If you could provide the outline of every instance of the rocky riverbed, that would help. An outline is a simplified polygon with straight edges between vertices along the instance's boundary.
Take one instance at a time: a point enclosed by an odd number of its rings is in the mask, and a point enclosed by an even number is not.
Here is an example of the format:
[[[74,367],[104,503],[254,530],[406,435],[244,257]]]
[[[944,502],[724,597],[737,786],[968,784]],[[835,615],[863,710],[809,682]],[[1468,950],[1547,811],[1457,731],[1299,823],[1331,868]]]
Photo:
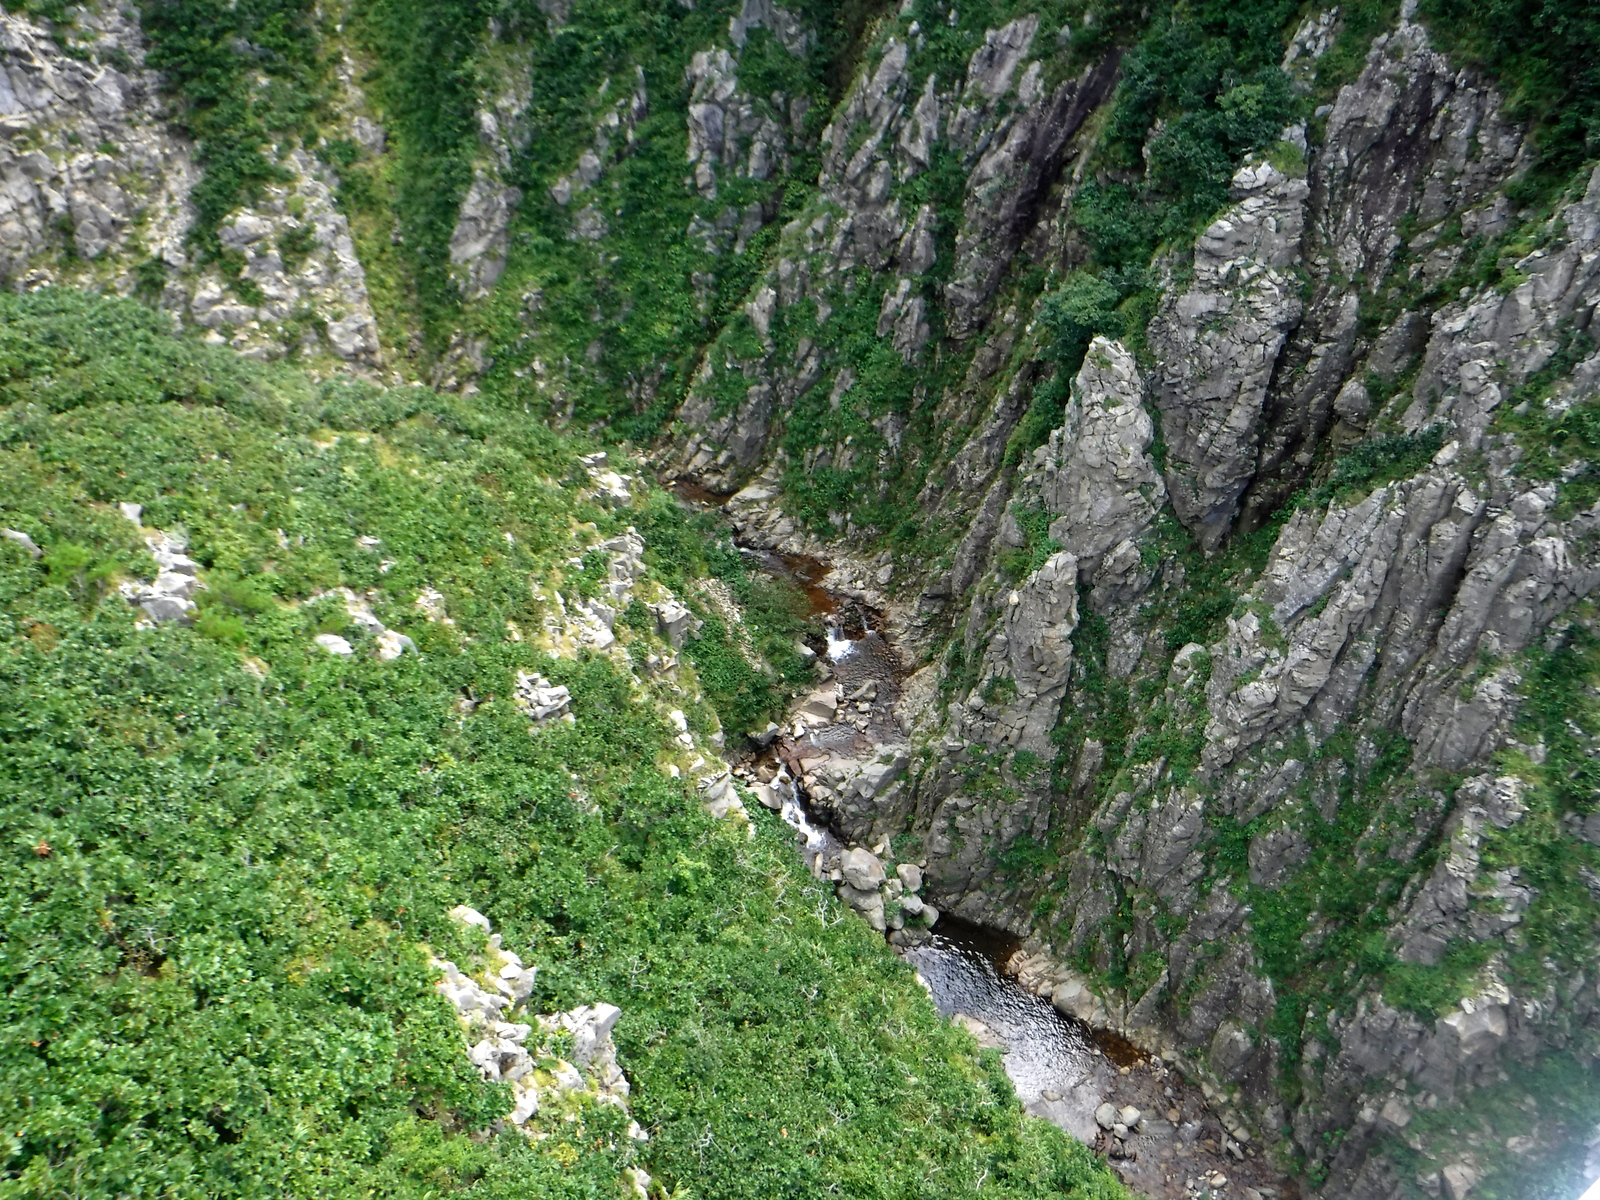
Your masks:
[[[969,1029],[981,1044],[1003,1050],[1005,1067],[1027,1112],[1057,1125],[1106,1156],[1122,1179],[1142,1194],[1162,1200],[1231,1196],[1252,1200],[1299,1196],[1254,1147],[1238,1143],[1209,1109],[1201,1092],[1159,1057],[1147,1055],[1122,1038],[1061,1013],[1025,986],[1012,968],[1028,957],[1015,939],[945,917],[926,941],[904,950],[941,1013]]]

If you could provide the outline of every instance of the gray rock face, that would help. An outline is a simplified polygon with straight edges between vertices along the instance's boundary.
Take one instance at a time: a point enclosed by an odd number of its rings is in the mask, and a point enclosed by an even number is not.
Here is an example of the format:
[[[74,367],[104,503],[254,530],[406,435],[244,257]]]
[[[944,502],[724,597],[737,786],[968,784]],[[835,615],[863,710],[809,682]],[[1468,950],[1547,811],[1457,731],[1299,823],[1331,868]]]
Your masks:
[[[804,118],[803,106],[786,113],[771,101],[759,101],[742,91],[737,76],[737,61],[729,51],[720,49],[697,53],[691,61],[686,81],[690,87],[688,161],[693,174],[693,185],[703,199],[714,200],[718,195],[718,176],[763,181],[788,169],[790,157],[787,139]],[[748,231],[739,237],[740,249]]]
[[[96,54],[88,60],[67,56],[46,32],[20,15],[0,13],[0,190],[0,284],[33,286],[59,278],[74,256],[92,265],[116,252],[131,249],[135,228],[146,252],[177,268],[188,263],[181,244],[191,218],[186,197],[196,175],[187,145],[167,130],[157,115],[156,78],[141,67],[144,41],[136,24],[110,7],[86,12],[81,25],[95,35]],[[135,64],[126,73],[109,64],[111,58]],[[122,290],[132,290],[132,279],[125,279]]]
[[[813,387],[829,387],[832,403],[847,403],[855,373],[810,337],[801,342],[791,358],[779,360],[767,334],[773,314],[809,300],[820,324],[850,299],[863,268],[880,287],[877,333],[908,363],[919,361],[931,332],[930,305],[942,306],[948,328],[959,337],[976,335],[991,318],[991,302],[1011,263],[1050,205],[1049,191],[1076,152],[1078,131],[1115,86],[1117,60],[1113,57],[1047,93],[1042,86],[1036,16],[1026,15],[988,32],[958,81],[931,75],[913,92],[916,45],[888,36],[822,133],[823,158],[816,201],[784,229],[775,264],[757,289],[747,312],[766,349],[763,356],[715,354],[678,414],[685,433],[674,448],[673,469],[731,492],[748,480],[770,449],[769,440],[791,406]],[[690,153],[701,195],[714,195],[715,172],[756,158],[726,151],[736,86],[719,51],[696,57],[690,80],[697,99],[690,109]],[[940,142],[969,163],[960,229],[956,231],[952,280],[936,293],[923,281],[937,255],[933,210],[900,195],[929,167]],[[723,370],[741,374],[743,398],[730,412],[712,382]],[[816,446],[811,469],[850,463],[851,447]],[[710,246],[750,222],[730,212],[727,230],[690,228]],[[1000,450],[1021,407],[995,426]],[[757,128],[746,134],[760,144],[767,136]]]
[[[197,606],[192,597],[207,586],[200,580],[200,565],[187,555],[188,541],[183,535],[158,530],[144,532],[145,544],[158,569],[154,581],[127,581],[120,585],[119,592],[129,603],[142,609],[143,621],[156,624],[175,621],[189,623]],[[139,506],[123,506],[124,515],[138,524]],[[351,652],[346,645],[344,653]]]
[[[441,975],[434,988],[455,1011],[463,1032],[472,1043],[467,1058],[489,1082],[508,1084],[513,1106],[505,1120],[531,1137],[543,1136],[532,1121],[542,1108],[582,1097],[590,1102],[612,1105],[627,1113],[631,1086],[619,1065],[611,1035],[622,1010],[604,1002],[552,1014],[525,1012],[537,971],[504,946],[485,916],[466,905],[458,905],[448,914],[460,924],[481,929],[489,936],[482,959],[465,972],[452,961],[432,959],[432,966]],[[554,1035],[565,1035],[572,1047],[570,1061],[556,1055]],[[643,1141],[644,1133],[630,1121],[629,1138]]]
[[[1143,386],[1133,358],[1120,343],[1096,337],[1073,384],[1062,427],[1052,433],[1048,444],[1035,453],[1034,482],[1046,511],[1061,514],[1049,525],[1049,536],[1076,558],[1081,576],[1093,582],[1114,572],[1115,550],[1125,542],[1131,546],[1154,520],[1166,495],[1164,483],[1147,455],[1154,438],[1154,426],[1143,406]]]
[[[1040,65],[1031,64],[1015,79],[1037,32],[1038,17],[1030,15],[990,33],[969,64],[966,88],[950,120],[949,140],[977,158],[968,176],[962,228],[955,245],[956,270],[943,296],[952,334],[960,338],[977,332],[988,300],[1032,224],[1043,194],[1059,174],[1071,139],[1098,105],[1104,102],[1115,82],[1118,58],[1112,57],[1045,96],[1040,84]],[[1010,91],[1014,80],[1021,113],[993,124],[997,102]]]
[[[1314,446],[1337,416],[1363,430],[1367,420],[1352,392],[1341,407],[1338,397],[1351,384],[1361,385],[1366,370],[1391,381],[1413,363],[1425,337],[1427,313],[1402,314],[1370,347],[1359,336],[1360,299],[1351,279],[1383,280],[1401,253],[1428,253],[1420,269],[1439,279],[1458,263],[1464,247],[1440,238],[1448,218],[1459,216],[1464,234],[1491,237],[1505,229],[1510,207],[1494,192],[1523,162],[1523,130],[1505,117],[1499,94],[1434,50],[1422,26],[1403,19],[1397,29],[1376,39],[1358,81],[1340,91],[1329,114],[1322,146],[1311,156],[1311,219],[1302,263],[1312,282],[1303,320],[1284,351],[1274,397],[1260,436],[1259,478],[1245,504],[1252,525],[1271,513],[1299,485]],[[1399,233],[1403,219],[1417,230],[1407,243]]]
[[[992,747],[1006,746],[1038,753],[1047,751],[1049,731],[1055,726],[1068,684],[1072,651],[1071,636],[1078,623],[1077,593],[1078,561],[1066,551],[1056,553],[1016,588],[996,597],[999,608],[996,632],[990,637],[979,683],[952,715],[953,732]]]
[[[218,233],[224,247],[239,254],[247,263],[241,277],[253,283],[264,298],[258,306],[242,302],[214,269],[202,274],[188,303],[188,319],[209,331],[207,341],[230,345],[251,357],[276,358],[292,348],[282,340],[281,327],[303,309],[325,316],[327,349],[342,359],[374,366],[379,348],[378,332],[366,289],[365,272],[357,256],[346,217],[338,211],[326,168],[311,156],[296,149],[284,160],[293,177],[287,185],[265,187],[263,198],[253,209],[240,211],[223,223]],[[282,247],[297,237],[307,237],[307,253],[301,261],[286,260]]]
[[[284,158],[290,181],[265,187],[257,204],[231,214],[217,231],[223,246],[246,262],[240,280],[262,299],[249,301],[214,267],[196,273],[185,244],[193,218],[188,194],[199,177],[186,142],[163,123],[155,75],[144,68],[144,39],[127,15],[109,6],[90,5],[81,12],[77,28],[97,35],[92,58],[74,59],[28,19],[0,13],[0,210],[0,285],[35,287],[58,282],[129,295],[150,285],[133,274],[136,263],[155,262],[163,271],[160,305],[209,332],[207,339],[257,358],[278,358],[294,349],[328,353],[362,365],[376,365],[378,333],[347,221],[334,203],[331,168],[300,149]],[[353,111],[361,98],[351,79],[344,97]],[[367,141],[381,144],[381,132],[365,116]],[[308,312],[321,320],[326,336],[298,319]],[[134,64],[122,71],[108,62]]]
[[[94,34],[94,50],[86,60],[66,55],[45,31],[19,15],[0,16],[0,286],[33,288],[56,282],[129,294],[149,288],[133,271],[138,264],[158,263],[163,276],[158,303],[187,322],[210,331],[207,340],[258,358],[277,358],[296,350],[327,353],[371,367],[378,359],[377,329],[346,219],[334,203],[332,168],[297,149],[284,160],[290,182],[267,185],[256,205],[231,213],[218,230],[223,246],[246,262],[240,279],[262,298],[246,302],[215,267],[196,272],[184,244],[194,216],[188,197],[198,177],[188,144],[163,121],[156,77],[143,68],[144,49],[141,31],[121,10],[104,4],[80,9],[77,29]],[[348,69],[343,97],[352,112],[361,100]],[[325,338],[298,318],[309,311],[327,329]],[[381,144],[381,131],[366,120],[366,141]]]
[[[1192,284],[1181,294],[1168,293],[1149,330],[1150,345],[1160,364],[1152,383],[1169,452],[1168,482],[1175,511],[1207,550],[1215,549],[1227,534],[1255,471],[1260,420],[1274,366],[1288,333],[1301,317],[1299,286],[1291,269],[1297,260],[1310,186],[1264,161],[1242,166],[1232,181],[1233,205],[1207,229],[1195,246]]]
[[[1600,295],[1600,170],[1595,169],[1581,198],[1564,207],[1551,224],[1548,244],[1518,260],[1515,267],[1522,280],[1507,292],[1488,289],[1441,308],[1432,319],[1432,331],[1400,425],[1410,432],[1444,422],[1464,452],[1481,448],[1492,417],[1509,392],[1551,361],[1573,324],[1587,319]],[[1580,364],[1554,398],[1559,408],[1592,391],[1600,374],[1599,352]]]
[[[531,134],[526,114],[533,86],[527,63],[514,46],[496,58],[498,73],[493,86],[485,88],[478,117],[480,147],[472,182],[461,203],[449,245],[452,275],[466,300],[480,300],[491,293],[506,266],[510,221],[522,198],[521,189],[511,183],[519,156],[526,150]],[[637,124],[648,114],[648,97],[642,68],[636,68],[630,89],[607,77],[595,99],[592,143],[580,153],[575,168],[549,188],[550,199],[573,212],[569,238],[595,240],[607,232],[604,218],[593,204],[584,204],[584,194],[599,183],[609,167],[633,149]]]
[[[37,560],[42,557],[43,552],[26,532],[7,528],[8,529],[0,529],[0,536],[16,544],[32,559]]]
[[[1514,852],[1540,802],[1505,764],[1543,761],[1521,720],[1537,656],[1556,649],[1600,581],[1595,509],[1530,468],[1512,421],[1589,403],[1600,386],[1600,357],[1575,337],[1600,302],[1600,172],[1538,227],[1501,190],[1523,162],[1523,138],[1492,89],[1433,50],[1423,28],[1406,19],[1376,41],[1359,77],[1340,91],[1321,130],[1297,129],[1235,173],[1232,200],[1194,246],[1191,273],[1178,250],[1154,264],[1167,286],[1148,331],[1147,371],[1118,343],[1097,339],[1073,383],[1060,430],[1019,464],[1012,438],[1047,372],[1025,309],[994,311],[990,264],[1081,262],[1046,200],[1015,251],[984,222],[1018,230],[1005,205],[1033,157],[991,158],[1051,103],[1030,73],[1041,34],[1023,19],[993,30],[957,87],[915,78],[916,36],[887,38],[834,119],[823,178],[830,205],[786,230],[783,255],[747,313],[763,338],[800,301],[835,304],[828,282],[845,270],[870,287],[877,334],[910,365],[976,343],[965,377],[927,402],[944,443],[916,448],[929,464],[917,505],[954,531],[939,563],[893,562],[903,654],[941,647],[901,712],[907,765],[889,804],[855,810],[874,837],[907,830],[928,854],[921,896],[960,916],[1049,940],[1060,956],[1093,956],[1101,974],[1056,991],[1057,1006],[1182,1057],[1229,1097],[1225,1125],[1236,1140],[1284,1129],[1327,1177],[1318,1194],[1390,1200],[1402,1192],[1385,1139],[1419,1139],[1415,1104],[1451,1106],[1475,1088],[1504,1088],[1503,1065],[1594,1048],[1600,1008],[1587,974],[1519,992],[1503,967],[1547,897]],[[1486,965],[1443,1011],[1423,1018],[1392,1003],[1382,971],[1357,980],[1289,1046],[1269,1031],[1288,994],[1269,971],[1257,899],[1313,880],[1329,829],[1352,823],[1351,872],[1379,863],[1405,883],[1365,902],[1389,955],[1422,971],[1466,943],[1486,947]],[[728,411],[691,396],[678,470],[755,484],[729,507],[750,537],[796,540],[770,439],[807,388],[845,407],[861,381],[805,343],[790,361],[745,359],[745,401]],[[969,188],[954,242],[922,238],[938,219],[901,197],[939,146],[964,149]],[[1443,287],[1470,249],[1521,221],[1522,254],[1499,287]],[[1307,17],[1285,62],[1300,86],[1339,28],[1334,12]],[[1061,857],[1049,880],[1006,866],[1008,847],[1044,843]],[[797,450],[810,471],[850,464],[860,449],[840,443]],[[1299,945],[1313,959],[1343,918],[1308,914]],[[1040,510],[1060,551],[1019,578],[1020,551],[1038,551]],[[1597,819],[1574,813],[1560,827],[1575,847],[1600,844]],[[1204,588],[1218,610],[1203,634],[1182,621]],[[1136,962],[1148,968],[1124,994],[1103,987],[1104,975]],[[1296,503],[1248,555],[1235,551],[1293,496]],[[941,293],[924,284],[944,246],[955,255]],[[1280,1088],[1289,1052],[1300,1053],[1296,1098]],[[1432,1188],[1445,1195],[1443,1148],[1430,1144]],[[1584,865],[1583,887],[1600,898],[1600,869]],[[1369,783],[1385,754],[1407,766]],[[1167,503],[1200,552],[1161,514]]]

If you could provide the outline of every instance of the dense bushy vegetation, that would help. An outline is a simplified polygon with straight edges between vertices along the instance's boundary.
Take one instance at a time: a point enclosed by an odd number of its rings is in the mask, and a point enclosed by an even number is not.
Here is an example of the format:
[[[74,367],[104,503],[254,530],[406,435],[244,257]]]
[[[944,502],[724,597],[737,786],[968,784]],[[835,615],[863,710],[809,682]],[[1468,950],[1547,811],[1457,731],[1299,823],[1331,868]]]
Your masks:
[[[647,437],[658,429],[686,387],[698,349],[726,316],[742,304],[772,242],[772,228],[721,259],[685,232],[697,216],[713,223],[724,209],[783,206],[788,179],[723,179],[712,202],[685,187],[686,71],[693,53],[723,38],[739,4],[579,0],[554,24],[533,0],[492,6],[473,1],[364,0],[355,7],[355,35],[374,66],[369,86],[395,136],[396,168],[387,175],[419,319],[430,350],[437,355],[456,333],[470,329],[511,355],[483,381],[487,394],[516,407],[527,404],[584,422],[609,421],[617,437]],[[448,268],[448,243],[458,205],[482,153],[474,109],[480,92],[510,88],[517,76],[527,80],[528,103],[519,120],[519,152],[508,174],[524,195],[516,216],[507,273],[495,296],[468,312]],[[863,16],[850,5],[792,4],[819,34],[801,58],[786,52],[764,29],[753,30],[738,67],[743,86],[762,98],[778,93],[810,104],[787,177],[806,183],[816,175],[813,148]],[[548,191],[593,144],[604,111],[635,89],[641,80],[648,105],[631,136],[616,135],[600,185],[566,207]],[[589,201],[603,214],[609,234],[599,242],[572,235],[574,214]],[[551,365],[564,399],[557,402],[521,369],[535,354]],[[528,336],[529,296],[536,296],[537,334]],[[492,16],[496,37],[481,36]]]
[[[1560,0],[1422,0],[1421,10],[1431,32],[1445,49],[1456,56],[1485,66],[1508,95],[1514,115],[1532,124],[1536,161],[1519,191],[1525,197],[1566,183],[1574,172],[1600,155],[1600,13],[1591,5]]]
[[[662,767],[672,743],[660,708],[612,658],[553,659],[534,647],[542,609],[529,584],[560,588],[573,550],[642,516],[674,579],[687,585],[697,568],[662,510],[605,512],[582,498],[572,453],[533,418],[483,413],[425,389],[322,383],[170,338],[137,306],[44,292],[0,299],[0,524],[29,533],[44,555],[0,540],[0,817],[5,843],[0,909],[0,1178],[6,1194],[615,1196],[625,1139],[618,1114],[601,1109],[539,1141],[482,1133],[510,1102],[472,1072],[451,1010],[435,993],[427,955],[471,952],[444,912],[464,900],[482,909],[539,973],[534,1005],[545,1010],[607,999],[625,1010],[616,1035],[662,1196],[968,1196],[1122,1196],[1110,1177],[1058,1130],[1023,1117],[996,1062],[938,1019],[903,965],[799,865],[787,828],[758,808],[756,838],[710,817]],[[195,626],[140,627],[113,585],[154,571],[137,530],[114,505],[142,502],[146,526],[186,532],[211,590]],[[312,592],[339,585],[375,590],[374,612],[415,639],[421,652],[379,662],[338,602]],[[508,699],[516,670],[537,670],[571,688],[576,719],[533,735]],[[453,625],[426,621],[410,599],[428,585],[443,593]],[[311,646],[317,631],[341,631],[358,649],[345,660]]]
[[[605,1113],[544,1144],[480,1136],[506,1102],[466,1068],[456,1028],[432,993],[427,950],[463,951],[442,912],[463,899],[484,909],[540,970],[540,1005],[615,1000],[651,1169],[679,1195],[1112,1193],[1081,1151],[1019,1115],[996,1066],[936,1022],[902,970],[794,864],[785,832],[761,812],[754,842],[709,821],[664,764],[669,742],[655,702],[611,659],[553,660],[535,647],[546,609],[529,585],[582,590],[581,547],[635,524],[655,577],[693,605],[705,624],[685,648],[683,706],[696,733],[758,729],[807,675],[800,600],[743,561],[716,524],[647,489],[620,514],[582,500],[585,477],[551,425],[644,442],[660,432],[702,366],[724,411],[742,400],[764,346],[742,309],[791,219],[812,211],[820,131],[873,36],[923,30],[912,75],[957,80],[988,29],[1037,10],[1052,83],[1120,48],[1122,76],[1065,212],[1068,271],[1018,270],[994,305],[1039,317],[1002,376],[1027,359],[1033,395],[1005,450],[1012,468],[1060,422],[1068,381],[1096,333],[1141,345],[1157,292],[1150,264],[1213,218],[1243,155],[1265,149],[1300,170],[1279,132],[1324,104],[1396,12],[1388,0],[1343,5],[1343,34],[1302,96],[1277,65],[1301,7],[1287,0],[1166,2],[1040,3],[789,4],[817,35],[798,56],[753,30],[738,69],[756,103],[798,100],[787,169],[764,181],[724,177],[713,200],[685,185],[686,68],[694,51],[723,41],[737,0],[575,0],[555,22],[537,0],[357,0],[336,19],[302,0],[143,0],[143,24],[201,168],[193,242],[217,258],[216,225],[274,181],[297,146],[336,168],[386,344],[422,377],[470,340],[486,352],[479,402],[280,372],[175,340],[138,308],[49,294],[0,301],[0,523],[28,532],[44,554],[0,540],[0,814],[11,849],[5,865],[2,1175],[19,1194],[350,1192],[613,1195],[622,1150]],[[1278,747],[1338,781],[1329,818],[1305,786],[1291,799],[1316,852],[1282,887],[1250,885],[1244,848],[1263,825],[1221,824],[1207,886],[1233,887],[1252,905],[1255,948],[1280,997],[1272,1027],[1288,1071],[1329,1012],[1369,985],[1423,1018],[1454,1004],[1483,965],[1481,947],[1455,946],[1438,966],[1397,963],[1386,922],[1410,866],[1377,855],[1371,834],[1404,827],[1458,781],[1409,773],[1403,741],[1363,746],[1344,728],[1321,744]],[[772,353],[791,361],[804,340],[855,375],[848,404],[831,403],[828,374],[787,416],[789,511],[818,532],[876,529],[901,553],[929,559],[948,549],[951,528],[925,528],[918,500],[990,401],[935,418],[981,340],[947,339],[935,303],[925,357],[912,368],[876,334],[885,280],[856,277],[825,324],[807,303],[777,314]],[[1524,662],[1525,736],[1546,746],[1545,762],[1506,762],[1532,785],[1531,817],[1484,854],[1524,870],[1541,898],[1507,967],[1530,987],[1549,962],[1574,972],[1595,905],[1573,873],[1595,857],[1560,834],[1560,821],[1590,805],[1595,647],[1573,625]],[[1510,188],[1514,201],[1546,205],[1600,146],[1600,17],[1563,0],[1422,0],[1439,44],[1489,69],[1534,128],[1535,168]],[[1083,698],[1055,733],[1063,819],[1049,847],[1017,842],[1001,863],[1016,878],[1045,879],[1094,805],[1062,776],[1087,737],[1105,747],[1099,788],[1148,763],[1182,785],[1197,766],[1203,706],[1110,674],[1108,624],[1084,603],[1076,641]],[[1148,608],[1151,655],[1214,642],[1262,566],[1272,525],[1207,558],[1166,514],[1146,550],[1173,563],[1185,582]],[[504,181],[520,190],[502,285],[482,301],[464,300],[448,247],[461,199],[488,157],[477,114],[486,94],[528,89]],[[1600,496],[1596,405],[1541,405],[1591,342],[1574,333],[1498,418],[1527,445],[1520,474],[1559,482],[1562,512]],[[147,525],[187,532],[209,581],[194,626],[139,629],[113,587],[154,567],[115,501],[143,503]],[[1443,439],[1428,430],[1359,442],[1296,501],[1342,502],[1424,467]],[[920,286],[931,299],[948,280],[969,165],[944,145],[900,199],[933,207],[938,257]],[[1516,230],[1473,246],[1445,280],[1394,282],[1363,323],[1510,277]],[[328,63],[347,50],[390,142],[382,158],[326,136]],[[637,77],[649,101],[585,200],[562,205],[550,193]],[[1081,961],[1112,986],[1142,990],[1163,964],[1123,944],[1137,899],[1126,896]],[[506,698],[522,668],[571,687],[578,721],[532,738]],[[377,589],[376,612],[423,651],[380,664],[325,588]],[[1029,512],[1004,572],[1021,577],[1049,556],[1048,513]],[[689,229],[755,208],[762,228],[717,252]],[[624,644],[661,649],[642,604],[619,619]],[[446,594],[454,625],[426,622],[410,602],[426,586]],[[309,647],[319,631],[346,633],[362,652],[346,663]],[[605,234],[577,232],[580,203],[593,203]],[[848,444],[853,453],[802,466],[807,450]],[[58,0],[29,0],[32,13],[70,22]],[[948,691],[972,669],[952,643]]]
[[[1159,242],[1183,238],[1227,201],[1227,184],[1244,152],[1274,140],[1296,108],[1286,75],[1279,69],[1285,26],[1297,7],[1291,0],[1210,1],[1198,4],[1165,6],[1152,16],[1147,31],[1122,61],[1123,74],[1100,151],[1100,174],[1075,196],[1072,210],[1099,262],[1109,267],[1144,267]]]

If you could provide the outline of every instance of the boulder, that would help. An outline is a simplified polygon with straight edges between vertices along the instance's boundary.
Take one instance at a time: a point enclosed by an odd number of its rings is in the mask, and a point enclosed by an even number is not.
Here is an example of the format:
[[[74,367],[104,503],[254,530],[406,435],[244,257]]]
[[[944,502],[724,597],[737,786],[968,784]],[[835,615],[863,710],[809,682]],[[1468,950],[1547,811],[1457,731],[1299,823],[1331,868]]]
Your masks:
[[[492,931],[491,923],[487,917],[480,912],[464,904],[455,906],[447,914],[451,919],[465,926],[482,928],[487,935]]]
[[[344,637],[330,633],[318,634],[314,639],[314,643],[329,654],[342,657],[348,657],[354,654],[353,647]],[[152,612],[152,605],[173,605],[179,602],[168,600],[159,599],[145,602],[144,607],[158,621],[173,618]],[[174,616],[181,616],[184,610],[180,607]]]
[[[375,637],[377,659],[390,661],[399,657],[407,651],[416,652],[415,642],[408,636],[389,629],[385,629]]]
[[[681,648],[702,624],[685,605],[675,600],[667,600],[653,606],[656,615],[658,631],[663,638],[676,648]]]
[[[42,557],[42,552],[29,535],[22,531],[7,528],[0,531],[0,536],[12,541],[19,545],[32,559],[37,560]]]
[[[172,621],[187,621],[193,606],[176,597],[164,596],[152,596],[140,602],[140,606],[151,620],[158,623]]]
[[[800,717],[817,723],[825,723],[833,721],[837,713],[838,703],[836,690],[830,687],[813,693],[807,697],[797,711]]]
[[[838,887],[838,894],[843,901],[856,911],[878,932],[886,932],[887,926],[882,896],[875,890],[864,890],[853,887],[847,883],[841,883]]]
[[[887,878],[882,862],[868,850],[857,847],[844,852],[840,860],[840,869],[846,883],[857,889],[876,893]]]
[[[1465,1163],[1458,1162],[1445,1166],[1441,1172],[1445,1194],[1452,1200],[1465,1200],[1478,1181],[1478,1173]]]

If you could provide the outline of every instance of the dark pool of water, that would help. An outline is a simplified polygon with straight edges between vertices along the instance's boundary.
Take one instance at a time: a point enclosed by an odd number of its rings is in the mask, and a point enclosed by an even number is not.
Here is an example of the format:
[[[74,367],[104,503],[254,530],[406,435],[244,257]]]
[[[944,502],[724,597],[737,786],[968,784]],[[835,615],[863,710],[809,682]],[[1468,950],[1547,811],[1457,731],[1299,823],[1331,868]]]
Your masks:
[[[1005,1045],[1004,1065],[1025,1104],[1046,1092],[1067,1095],[1090,1073],[1097,1057],[1085,1027],[1062,1016],[1048,1002],[1031,993],[1000,969],[1018,945],[1007,935],[946,919],[929,942],[906,951],[905,956],[929,987],[936,1010],[948,1017],[961,1013],[987,1025]]]

